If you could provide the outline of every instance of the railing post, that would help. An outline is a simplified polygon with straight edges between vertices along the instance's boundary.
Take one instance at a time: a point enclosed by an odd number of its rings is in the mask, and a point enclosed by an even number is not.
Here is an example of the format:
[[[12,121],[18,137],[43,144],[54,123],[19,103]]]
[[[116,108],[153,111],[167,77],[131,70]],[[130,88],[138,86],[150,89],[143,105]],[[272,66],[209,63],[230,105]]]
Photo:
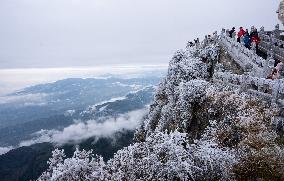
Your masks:
[[[265,77],[267,77],[272,71],[274,67],[275,61],[272,57],[270,58],[266,61],[266,65],[265,70],[266,74]]]
[[[280,37],[280,35],[281,33],[279,24],[278,23],[275,27],[275,30],[273,32],[275,38],[279,39]]]
[[[264,34],[265,31],[263,25],[260,29],[260,34]]]
[[[212,37],[216,44],[216,41],[218,41],[218,32],[216,31],[213,32],[213,37]]]
[[[273,34],[270,35],[269,47],[267,48],[269,48],[268,53],[268,57],[269,59],[273,59],[274,55],[274,50],[273,49],[274,43],[274,39],[275,35]]]
[[[267,59],[264,63],[264,68],[263,77],[265,78],[270,74],[271,70],[269,66],[269,62]]]
[[[206,46],[208,43],[208,36],[206,34],[204,40],[204,45]]]
[[[256,52],[256,43],[254,42],[253,41],[251,45],[251,49],[255,54]]]
[[[272,96],[272,104],[276,104],[278,99],[278,95],[280,86],[280,80],[275,81],[278,82],[273,85]]]
[[[247,81],[249,76],[249,72],[245,71],[243,75],[241,75],[241,84],[240,89],[241,87],[241,92],[245,92],[247,89]]]
[[[226,35],[226,31],[223,27],[221,33],[222,37],[224,35]]]
[[[280,66],[280,79],[284,79],[283,74],[284,76],[284,64],[282,63],[281,63],[276,66]],[[283,83],[284,83],[284,82],[283,81]]]

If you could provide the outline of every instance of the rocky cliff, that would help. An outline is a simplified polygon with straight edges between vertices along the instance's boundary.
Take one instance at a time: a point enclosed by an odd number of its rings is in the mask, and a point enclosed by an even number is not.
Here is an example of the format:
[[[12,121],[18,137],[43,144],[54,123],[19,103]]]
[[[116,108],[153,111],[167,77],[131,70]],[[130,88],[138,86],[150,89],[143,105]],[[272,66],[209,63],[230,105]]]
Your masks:
[[[222,62],[226,62],[226,53],[217,38],[203,44],[186,48],[175,53],[169,65],[168,74],[160,84],[149,112],[142,125],[135,133],[135,143],[117,152],[113,158],[106,162],[99,156],[95,156],[90,152],[77,150],[72,158],[65,158],[63,151],[55,150],[49,163],[50,168],[37,180],[163,180],[284,180],[284,145],[281,127],[277,129],[272,125],[280,111],[279,107],[260,96],[255,96],[245,91],[242,86],[235,88],[224,83],[215,81],[214,74],[220,67],[231,68],[227,64],[222,66]],[[240,70],[236,71],[240,74],[244,73]]]

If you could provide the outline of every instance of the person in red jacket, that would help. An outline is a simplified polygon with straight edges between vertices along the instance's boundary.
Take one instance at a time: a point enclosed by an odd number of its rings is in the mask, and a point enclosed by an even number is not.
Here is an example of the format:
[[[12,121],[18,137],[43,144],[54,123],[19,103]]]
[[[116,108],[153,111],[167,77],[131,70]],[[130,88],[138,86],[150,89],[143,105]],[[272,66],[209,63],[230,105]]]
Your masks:
[[[241,43],[239,42],[241,42],[241,37],[245,35],[246,32],[245,31],[242,26],[241,28],[240,26],[240,29],[237,35],[237,42]]]

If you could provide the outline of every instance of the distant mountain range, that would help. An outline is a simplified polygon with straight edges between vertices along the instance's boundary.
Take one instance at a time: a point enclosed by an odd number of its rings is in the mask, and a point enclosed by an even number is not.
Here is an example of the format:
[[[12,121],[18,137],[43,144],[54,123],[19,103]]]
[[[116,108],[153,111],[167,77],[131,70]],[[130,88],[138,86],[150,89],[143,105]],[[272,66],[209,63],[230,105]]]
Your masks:
[[[117,97],[125,96],[127,94],[132,91],[136,91],[146,86],[157,85],[160,79],[157,77],[148,77],[146,78],[120,79],[120,78],[92,79],[94,78],[84,79],[74,78],[61,80],[53,83],[38,85],[26,88],[26,89],[4,96],[0,97],[0,128],[3,128],[42,118],[47,118],[51,116],[61,114],[67,110],[74,109],[78,110],[83,109],[87,106],[91,105]]]
[[[51,155],[51,151],[57,147],[65,148],[67,156],[72,156],[76,145],[83,149],[94,149],[94,153],[104,156],[105,159],[109,159],[118,150],[132,143],[134,129],[115,129],[112,135],[86,137],[78,142],[74,143],[68,142],[59,145],[49,139],[46,143],[44,139],[39,141],[36,139],[37,133],[46,130],[47,132],[55,130],[59,132],[73,125],[80,123],[87,126],[91,119],[95,123],[103,123],[111,118],[114,122],[124,121],[118,118],[125,116],[132,111],[144,109],[152,102],[156,86],[160,82],[160,77],[148,77],[144,78],[137,78],[127,79],[117,78],[95,79],[68,79],[62,80],[52,83],[33,86],[17,92],[1,97],[0,98],[0,148],[11,147],[15,148],[4,155],[0,155],[0,174],[1,180],[28,180],[37,178],[47,166],[46,162]],[[27,141],[27,146],[23,146],[22,141]],[[143,120],[136,120],[138,122]]]
[[[96,119],[103,116],[114,116],[128,112],[136,109],[140,109],[151,102],[154,90],[153,86],[158,84],[160,78],[154,77],[150,78],[121,79],[117,78],[97,79],[71,79],[61,80],[54,83],[37,85],[0,98],[0,147],[17,145],[22,140],[29,139],[32,133],[36,132],[42,129],[61,129],[73,123],[76,118],[81,120]],[[97,111],[92,110],[96,107]]]

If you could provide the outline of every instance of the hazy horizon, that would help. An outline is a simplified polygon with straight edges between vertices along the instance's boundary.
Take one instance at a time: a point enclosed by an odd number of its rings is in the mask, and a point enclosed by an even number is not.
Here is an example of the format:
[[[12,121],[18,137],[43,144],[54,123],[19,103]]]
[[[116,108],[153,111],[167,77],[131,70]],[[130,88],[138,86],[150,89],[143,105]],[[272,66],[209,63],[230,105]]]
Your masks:
[[[126,64],[124,65],[120,65],[88,67],[72,67],[50,68],[33,68],[11,69],[2,69],[0,72],[0,96],[2,95],[8,94],[26,87],[31,86],[38,84],[49,83],[59,80],[70,78],[102,78],[106,77],[110,75],[119,77],[128,78],[146,76],[158,76],[167,71],[168,64],[162,64],[150,65],[152,64],[144,65],[136,65]]]

